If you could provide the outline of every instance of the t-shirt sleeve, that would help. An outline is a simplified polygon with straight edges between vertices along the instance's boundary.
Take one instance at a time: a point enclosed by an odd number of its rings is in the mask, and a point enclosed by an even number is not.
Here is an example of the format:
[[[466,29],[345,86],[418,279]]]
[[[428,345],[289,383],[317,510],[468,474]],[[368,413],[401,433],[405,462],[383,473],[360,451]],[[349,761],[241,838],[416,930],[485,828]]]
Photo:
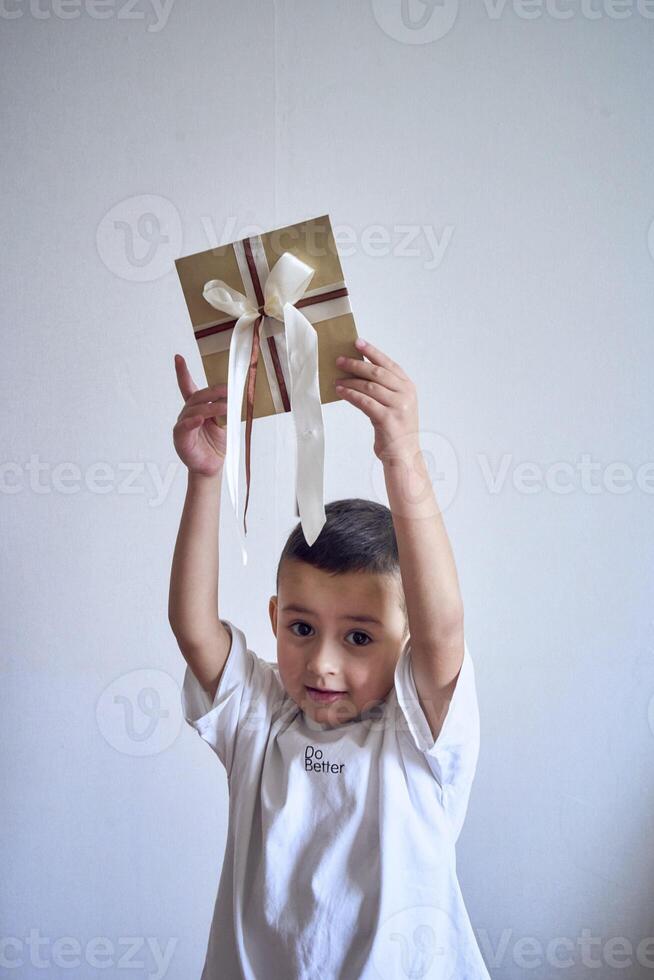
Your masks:
[[[411,662],[410,641],[404,648],[395,669],[395,690],[398,703],[404,717],[406,738],[424,757],[441,790],[443,805],[453,818],[458,836],[463,821],[478,760],[480,740],[480,726],[474,666],[467,644],[464,639],[464,657],[442,727],[435,741],[419,699]]]
[[[232,642],[215,695],[212,702],[187,663],[181,693],[182,707],[184,718],[212,748],[230,775],[238,745],[253,747],[266,738],[275,709],[283,699],[283,690],[275,666],[248,649],[244,632],[228,621],[221,619],[222,623],[231,634]]]

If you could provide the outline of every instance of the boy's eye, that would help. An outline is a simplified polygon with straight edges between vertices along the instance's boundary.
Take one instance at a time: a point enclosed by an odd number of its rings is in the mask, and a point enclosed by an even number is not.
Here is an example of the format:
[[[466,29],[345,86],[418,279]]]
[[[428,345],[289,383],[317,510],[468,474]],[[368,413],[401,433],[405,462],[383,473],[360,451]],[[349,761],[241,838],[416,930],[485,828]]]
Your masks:
[[[349,632],[359,637],[363,637],[365,641],[372,642],[371,638],[365,633],[359,630],[353,630]],[[366,642],[357,642],[353,645],[360,646],[364,646],[369,644]]]
[[[301,622],[297,622],[290,625],[289,628],[293,633],[293,629],[295,626],[308,627],[308,629],[312,629],[311,628],[308,623]],[[300,634],[294,633],[295,636],[299,635],[304,636],[308,635],[306,633],[302,633]]]
[[[353,645],[358,646],[367,646],[372,640],[366,633],[360,630],[351,630],[347,635],[353,634],[358,637],[363,639],[363,641],[359,640],[355,641]],[[308,623],[300,621],[290,624],[289,628],[294,635],[297,636],[305,637],[310,634],[303,632],[297,633],[294,631],[294,627],[305,627],[309,630],[313,629]]]

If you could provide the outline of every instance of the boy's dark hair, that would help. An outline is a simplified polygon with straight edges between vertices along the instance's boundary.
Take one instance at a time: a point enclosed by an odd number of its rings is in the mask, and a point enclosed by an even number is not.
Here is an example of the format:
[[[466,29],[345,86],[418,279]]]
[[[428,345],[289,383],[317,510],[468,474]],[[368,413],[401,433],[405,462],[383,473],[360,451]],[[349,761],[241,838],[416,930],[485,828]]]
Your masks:
[[[401,579],[398,548],[390,509],[385,505],[362,498],[348,498],[329,502],[325,506],[326,522],[313,545],[308,546],[299,521],[288,538],[279,559],[276,576],[276,591],[279,591],[280,570],[285,559],[304,561],[314,567],[333,574],[358,571],[391,575],[397,579],[399,601],[405,617],[405,638],[409,633],[406,603]]]

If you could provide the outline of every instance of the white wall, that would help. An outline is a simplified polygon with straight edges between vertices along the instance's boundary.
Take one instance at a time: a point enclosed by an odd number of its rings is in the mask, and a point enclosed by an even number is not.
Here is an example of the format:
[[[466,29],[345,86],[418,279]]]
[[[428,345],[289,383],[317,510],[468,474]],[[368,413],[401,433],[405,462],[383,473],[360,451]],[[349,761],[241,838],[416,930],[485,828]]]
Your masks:
[[[174,352],[185,353],[200,384],[205,382],[172,259],[244,235],[328,212],[341,231],[341,252],[359,332],[399,361],[419,386],[422,435],[457,557],[480,699],[483,749],[457,859],[464,897],[493,978],[652,977],[654,946],[635,948],[653,933],[651,775],[654,727],[652,289],[654,274],[653,6],[646,1],[560,0],[547,8],[479,0],[409,9],[425,26],[403,26],[400,1],[178,0],[159,14],[150,3],[5,0],[1,21],[2,133],[9,142],[2,184],[3,394],[3,496],[2,743],[4,751],[2,918],[7,977],[126,977],[154,976],[190,980],[201,968],[225,841],[227,786],[220,764],[181,719],[178,694],[184,666],[167,622],[168,576],[186,482],[170,434],[181,404],[173,369]],[[251,649],[276,659],[267,608],[279,552],[295,520],[290,419],[279,417],[255,425],[247,568],[240,565],[234,519],[223,494],[221,614],[244,627]],[[326,500],[355,495],[386,500],[368,422],[345,403],[326,407]],[[173,950],[168,968],[156,971],[153,947]],[[585,453],[596,466],[591,489],[578,468]],[[77,968],[69,946],[52,944],[71,936],[83,951]],[[389,244],[372,246],[373,226],[382,226]],[[503,460],[508,470],[494,491],[491,477]],[[414,254],[400,254],[409,225]]]

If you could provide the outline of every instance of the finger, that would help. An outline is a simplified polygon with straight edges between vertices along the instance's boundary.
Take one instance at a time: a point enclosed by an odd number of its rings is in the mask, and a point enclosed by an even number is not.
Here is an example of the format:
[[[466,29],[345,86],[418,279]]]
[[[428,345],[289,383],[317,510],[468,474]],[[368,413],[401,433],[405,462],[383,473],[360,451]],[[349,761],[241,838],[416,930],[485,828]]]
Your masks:
[[[192,416],[187,416],[179,420],[176,425],[176,429],[179,431],[188,431],[199,426],[204,423],[204,418],[199,415],[194,415]]]
[[[403,385],[403,380],[381,365],[369,363],[356,358],[351,358],[347,357],[342,360],[338,359],[337,364],[338,368],[349,371],[353,375],[375,381],[379,384],[383,384],[389,389],[395,391],[399,391]]]
[[[355,390],[372,398],[384,406],[391,407],[395,404],[394,392],[385,386],[369,380],[359,379],[343,379],[338,381],[338,384],[341,389],[346,389],[351,391]]]
[[[226,417],[227,408],[227,404],[225,400],[193,405],[186,404],[183,408],[178,417],[178,421],[190,417],[199,417],[203,419],[211,417]]]
[[[187,400],[190,395],[198,389],[194,382],[185,360],[182,355],[176,354],[174,360],[179,388],[185,401]]]
[[[220,397],[225,398],[227,393],[227,384],[216,385],[198,389],[190,395],[186,402],[187,405],[194,405],[216,401]]]
[[[384,414],[384,409],[382,405],[374,399],[356,389],[344,387],[339,393],[344,396],[346,400],[351,402],[368,416],[373,423],[378,424],[382,422]]]
[[[361,353],[371,361],[390,371],[400,377],[406,380],[410,380],[402,368],[386,354],[378,348],[360,338],[357,338],[357,347]]]

